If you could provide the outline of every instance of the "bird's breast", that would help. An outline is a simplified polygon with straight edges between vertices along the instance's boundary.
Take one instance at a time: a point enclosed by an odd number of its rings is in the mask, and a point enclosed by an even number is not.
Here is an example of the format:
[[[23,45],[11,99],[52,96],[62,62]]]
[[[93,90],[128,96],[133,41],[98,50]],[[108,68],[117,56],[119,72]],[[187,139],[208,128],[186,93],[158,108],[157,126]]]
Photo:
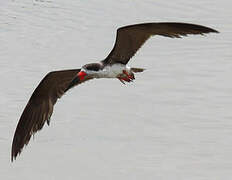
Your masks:
[[[127,72],[130,68],[128,66],[121,64],[115,64],[111,65],[108,65],[103,68],[104,69],[100,71],[98,75],[99,78],[115,78],[119,75],[123,73],[123,70],[127,70]]]

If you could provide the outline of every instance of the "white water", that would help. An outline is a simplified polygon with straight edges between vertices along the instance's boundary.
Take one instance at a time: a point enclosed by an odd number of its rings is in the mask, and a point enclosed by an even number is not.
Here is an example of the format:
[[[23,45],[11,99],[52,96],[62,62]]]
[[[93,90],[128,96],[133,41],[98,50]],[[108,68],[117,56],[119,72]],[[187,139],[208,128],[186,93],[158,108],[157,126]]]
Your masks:
[[[121,0],[115,1],[105,0],[101,1],[57,0],[46,1],[20,0],[1,0],[0,5],[0,78],[1,82],[0,91],[0,180],[17,179],[103,179],[126,180],[130,179],[173,180],[230,180],[232,176],[232,95],[232,85],[231,81],[232,73],[232,38],[231,34],[232,24],[231,2],[227,0],[203,0],[189,1],[181,0],[165,1],[141,0],[125,1]],[[114,44],[116,29],[121,26],[144,22],[158,22],[160,21],[175,21],[202,24],[219,30],[221,34],[210,34],[206,36],[192,36],[181,39],[171,39],[163,37],[155,37],[150,39],[130,62],[130,66],[147,68],[145,72],[137,74],[135,82],[124,86],[117,80],[108,79],[91,81],[73,89],[56,104],[50,127],[45,126],[28,145],[14,163],[10,163],[10,152],[13,135],[19,118],[30,96],[34,89],[47,72],[60,69],[78,68],[85,64],[103,59],[110,51]]]

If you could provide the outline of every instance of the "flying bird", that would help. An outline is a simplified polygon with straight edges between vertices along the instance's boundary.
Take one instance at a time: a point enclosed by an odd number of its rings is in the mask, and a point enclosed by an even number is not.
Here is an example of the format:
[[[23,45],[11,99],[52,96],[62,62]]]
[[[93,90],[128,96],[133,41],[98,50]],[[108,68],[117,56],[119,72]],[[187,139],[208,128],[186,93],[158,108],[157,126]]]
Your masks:
[[[26,106],[19,120],[13,139],[11,155],[11,161],[13,161],[22,150],[24,146],[28,144],[30,139],[33,134],[42,129],[46,121],[48,125],[49,125],[54,106],[58,99],[71,88],[84,82],[96,78],[116,78],[123,83],[133,81],[135,78],[134,73],[141,72],[145,69],[139,68],[132,68],[127,65],[128,61],[133,57],[138,50],[151,36],[158,35],[173,38],[179,38],[183,36],[187,36],[189,34],[198,34],[202,35],[206,33],[218,33],[218,31],[208,27],[194,24],[170,22],[163,22],[159,23],[148,23],[138,24],[121,27],[117,30],[116,40],[113,48],[107,57],[102,61],[95,63],[87,64],[78,69],[56,71],[50,72],[46,75],[35,89]]]

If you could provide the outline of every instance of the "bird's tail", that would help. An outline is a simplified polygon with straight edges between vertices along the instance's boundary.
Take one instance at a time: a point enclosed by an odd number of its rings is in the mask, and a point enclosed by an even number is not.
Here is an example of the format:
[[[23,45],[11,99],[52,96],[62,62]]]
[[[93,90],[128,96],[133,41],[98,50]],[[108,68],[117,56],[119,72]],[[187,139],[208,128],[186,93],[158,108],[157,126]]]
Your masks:
[[[143,72],[145,69],[143,68],[131,68],[131,71],[135,73]]]

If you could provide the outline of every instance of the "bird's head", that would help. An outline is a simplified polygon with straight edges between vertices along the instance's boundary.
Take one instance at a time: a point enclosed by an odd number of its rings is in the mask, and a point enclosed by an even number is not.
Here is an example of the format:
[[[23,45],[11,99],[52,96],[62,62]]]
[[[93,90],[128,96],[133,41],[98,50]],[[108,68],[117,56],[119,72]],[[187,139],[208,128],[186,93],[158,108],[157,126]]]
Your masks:
[[[78,76],[80,80],[84,80],[86,77],[87,75],[89,79],[90,78],[95,78],[97,77],[99,72],[102,68],[102,65],[99,63],[89,63],[91,64],[87,64],[83,66],[82,66],[81,70],[78,74]]]
[[[80,80],[84,80],[84,79],[87,74],[85,71],[81,70],[78,74],[78,76]]]

